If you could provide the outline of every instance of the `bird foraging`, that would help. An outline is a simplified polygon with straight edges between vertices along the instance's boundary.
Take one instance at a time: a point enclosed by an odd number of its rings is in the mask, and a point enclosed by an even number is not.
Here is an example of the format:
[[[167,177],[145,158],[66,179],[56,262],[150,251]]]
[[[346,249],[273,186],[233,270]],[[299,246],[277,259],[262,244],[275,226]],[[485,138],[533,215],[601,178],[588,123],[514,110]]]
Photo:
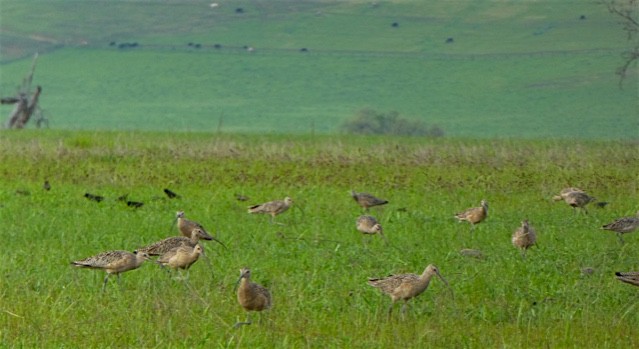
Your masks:
[[[269,214],[271,217],[271,223],[275,223],[274,220],[277,215],[283,213],[289,209],[293,202],[291,198],[287,196],[282,200],[277,200],[268,202],[261,204],[255,205],[248,207],[248,213],[254,214],[256,213]]]
[[[448,283],[443,277],[435,265],[429,264],[425,269],[421,275],[411,274],[392,275],[384,278],[368,278],[368,284],[378,289],[385,294],[390,295],[392,302],[388,311],[388,317],[390,318],[392,313],[393,307],[396,301],[403,300],[402,313],[404,313],[408,300],[418,296],[425,291],[428,287],[432,277],[436,274],[448,288]]]
[[[77,267],[100,269],[105,270],[107,274],[103,282],[102,291],[105,289],[108,279],[113,274],[117,274],[119,283],[121,273],[131,270],[137,269],[144,261],[149,259],[148,253],[135,251],[133,253],[126,251],[116,250],[114,251],[108,251],[80,260],[72,262],[71,264]]]

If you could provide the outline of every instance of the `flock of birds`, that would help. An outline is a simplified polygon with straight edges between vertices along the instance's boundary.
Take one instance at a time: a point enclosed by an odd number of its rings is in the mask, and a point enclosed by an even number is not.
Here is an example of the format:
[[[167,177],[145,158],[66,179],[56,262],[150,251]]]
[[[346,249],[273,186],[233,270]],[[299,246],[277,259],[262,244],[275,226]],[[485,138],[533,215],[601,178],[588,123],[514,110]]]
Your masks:
[[[187,271],[204,253],[200,240],[214,240],[226,249],[224,244],[212,235],[199,223],[186,219],[183,211],[178,211],[176,215],[177,227],[181,235],[167,238],[131,252],[122,250],[108,251],[80,260],[72,262],[74,266],[105,270],[107,274],[102,285],[103,292],[110,276],[114,274],[119,278],[121,273],[136,269],[153,256],[158,258],[154,261],[164,268]],[[409,300],[418,296],[427,289],[433,276],[438,276],[448,288],[448,284],[435,265],[429,264],[421,274],[406,274],[392,275],[382,278],[370,278],[367,283],[392,298],[388,313],[389,318],[397,301],[403,301],[402,314]],[[268,289],[251,281],[251,269],[242,267],[236,285],[238,302],[247,312],[267,310],[272,306],[272,298]],[[587,213],[586,205],[597,200],[580,189],[572,187],[563,190],[552,198],[556,201],[564,201],[576,210],[580,209]],[[537,235],[528,220],[523,220],[520,227],[512,233],[512,245],[522,250],[522,258],[526,258],[526,251],[536,243]],[[269,214],[274,225],[276,216],[287,211],[294,202],[289,196],[282,200],[276,200],[248,207],[248,213]],[[471,231],[488,217],[488,201],[481,200],[480,206],[469,208],[454,215],[460,222],[469,222]],[[602,229],[616,232],[620,240],[623,244],[622,235],[635,231],[639,226],[639,210],[636,217],[623,217],[603,226]],[[365,214],[358,217],[356,221],[356,229],[366,235],[379,235],[387,242],[381,223],[372,215]],[[351,191],[352,199],[368,213],[371,207],[384,205],[389,202],[370,194]],[[639,287],[639,272],[617,272],[616,277],[620,280]],[[481,251],[466,249],[460,252],[466,256],[481,257]],[[236,323],[236,327],[251,324],[249,312],[246,321]]]

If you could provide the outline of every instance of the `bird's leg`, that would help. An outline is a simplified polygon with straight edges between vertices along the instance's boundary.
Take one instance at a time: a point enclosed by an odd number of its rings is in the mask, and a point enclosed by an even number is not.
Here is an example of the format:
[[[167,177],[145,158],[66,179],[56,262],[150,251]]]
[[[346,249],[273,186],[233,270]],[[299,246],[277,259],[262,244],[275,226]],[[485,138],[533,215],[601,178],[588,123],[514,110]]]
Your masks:
[[[252,324],[252,323],[250,319],[250,313],[247,313],[247,317],[246,321],[242,322],[237,322],[234,326],[234,328],[238,328],[243,325],[248,325]]]
[[[390,320],[392,316],[392,312],[394,304],[394,302],[391,302],[391,304],[388,309],[388,313],[387,315],[389,320]]]
[[[527,249],[523,248],[525,249],[522,249],[521,254],[523,260],[527,259],[526,258]]]
[[[402,320],[405,316],[407,305],[407,301],[406,299],[402,305],[401,310],[402,318]]]
[[[619,242],[623,245],[625,243],[622,236],[622,233],[617,233],[617,238],[618,236]]]
[[[103,285],[101,291],[104,292],[106,286],[109,278],[110,274],[107,273],[106,277],[104,279]]]

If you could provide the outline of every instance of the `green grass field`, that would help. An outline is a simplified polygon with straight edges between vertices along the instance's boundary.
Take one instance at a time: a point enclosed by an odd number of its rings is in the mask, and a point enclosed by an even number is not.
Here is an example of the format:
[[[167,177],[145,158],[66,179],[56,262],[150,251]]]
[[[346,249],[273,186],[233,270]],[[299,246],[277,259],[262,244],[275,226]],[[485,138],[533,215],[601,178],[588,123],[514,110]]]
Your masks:
[[[629,44],[616,18],[597,2],[567,1],[392,1],[372,6],[370,1],[231,1],[212,9],[208,1],[143,2],[139,1],[1,1],[0,95],[12,95],[31,65],[33,52],[41,51],[34,82],[43,86],[41,104],[54,129],[181,131],[221,131],[239,133],[336,134],[341,122],[367,107],[383,112],[397,111],[403,117],[441,126],[447,136],[471,138],[566,138],[610,140],[637,139],[637,80],[636,67],[620,90],[615,70],[622,62],[620,55]],[[118,49],[119,43],[139,43],[137,49]],[[6,118],[12,107],[1,106],[0,115]],[[247,52],[243,46],[255,47],[255,52]]]
[[[634,331],[639,324],[637,288],[614,280],[614,271],[637,270],[639,236],[627,235],[623,246],[612,233],[599,230],[600,225],[637,211],[639,161],[637,143],[580,141],[434,140],[334,136],[214,135],[203,133],[28,131],[0,133],[0,204],[4,257],[0,269],[0,335],[2,347],[359,347],[364,348],[415,347],[535,347],[626,348],[639,346]],[[208,242],[205,247],[209,261],[199,260],[190,270],[190,288],[182,281],[172,280],[153,262],[123,274],[120,286],[113,278],[102,295],[100,289],[104,272],[74,269],[69,262],[110,249],[133,249],[177,233],[172,224],[177,209],[203,224],[229,247],[228,251]],[[404,317],[385,318],[390,299],[366,284],[367,278],[407,272],[420,273],[428,263],[435,263],[451,286],[454,296],[436,279],[423,295],[411,301]],[[251,266],[254,280],[270,288],[275,306],[261,316],[261,322],[235,330],[232,325],[246,316],[236,301],[233,286],[241,267]],[[366,242],[355,229],[355,220],[362,212],[349,196],[349,190],[369,191],[391,202],[371,212],[381,220],[391,246],[376,238]],[[603,209],[589,207],[589,214],[574,214],[570,207],[550,200],[562,187],[579,186],[609,205]],[[245,206],[288,196],[296,200],[293,208],[277,218],[283,225],[270,225],[268,217],[247,215]],[[538,244],[524,261],[510,242],[510,235],[525,217],[538,231]],[[482,198],[490,203],[489,218],[470,235],[468,225],[456,223],[453,213],[478,204]],[[478,248],[485,253],[484,261],[460,256],[460,248]],[[130,199],[146,203],[135,211],[115,199],[127,192]],[[85,191],[108,198],[99,204],[83,199]],[[167,186],[183,197],[170,201],[161,191]],[[235,200],[236,193],[251,197],[246,203]],[[44,179],[51,181],[51,191],[41,190]],[[589,277],[579,271],[586,266],[595,269]]]

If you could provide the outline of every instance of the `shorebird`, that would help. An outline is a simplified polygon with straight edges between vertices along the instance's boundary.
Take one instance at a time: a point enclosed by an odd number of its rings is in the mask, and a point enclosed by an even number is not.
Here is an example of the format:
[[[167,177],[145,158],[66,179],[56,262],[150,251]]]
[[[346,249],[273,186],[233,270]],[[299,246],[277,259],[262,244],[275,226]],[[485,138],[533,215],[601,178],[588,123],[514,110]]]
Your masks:
[[[534,229],[530,226],[528,220],[523,220],[520,227],[515,230],[512,236],[512,244],[516,247],[522,250],[522,258],[525,258],[527,250],[536,243],[536,233]]]
[[[488,210],[488,204],[486,200],[481,200],[480,207],[475,207],[467,209],[461,212],[455,214],[455,216],[460,222],[465,221],[469,222],[471,226],[471,231],[474,231],[475,225],[483,221],[487,218]]]
[[[78,267],[81,267],[105,270],[107,274],[103,282],[102,291],[104,291],[108,280],[111,274],[117,274],[119,283],[121,273],[131,270],[137,269],[145,260],[149,259],[148,253],[135,251],[133,253],[126,251],[116,250],[114,251],[109,251],[77,261],[72,262],[71,264]]]
[[[200,239],[205,240],[213,240],[219,243],[226,248],[226,246],[218,240],[205,233],[202,229],[196,228],[191,233],[191,237],[189,238],[181,236],[170,237],[138,249],[139,252],[144,252],[152,256],[158,256],[166,253],[175,248],[185,245],[189,247],[194,247],[198,244]]]
[[[239,288],[237,288],[237,298],[239,303],[247,312],[256,311],[262,311],[270,308],[272,304],[272,298],[268,289],[260,285],[250,281],[251,271],[249,268],[242,268],[240,271],[240,277],[236,283],[236,288],[239,283]],[[242,325],[248,325],[252,323],[250,320],[250,313],[247,313],[247,319],[243,322],[237,322],[234,327],[238,327]]]
[[[204,240],[212,240],[213,238],[201,224],[197,222],[186,219],[184,211],[179,211],[176,213],[177,225],[178,229],[183,236],[190,237],[193,230],[198,229],[202,230],[203,233],[207,236]]]
[[[612,231],[617,233],[617,235],[621,243],[625,243],[624,242],[622,235],[633,232],[639,228],[639,212],[638,210],[635,217],[623,217],[616,220],[608,224],[602,226],[601,229]]]
[[[623,282],[631,284],[635,286],[639,286],[639,272],[616,272],[615,274],[617,279]]]
[[[248,213],[262,213],[271,215],[271,223],[274,223],[275,216],[287,211],[294,201],[289,197],[285,197],[284,200],[277,200],[268,202],[261,204],[255,205],[248,207]]]
[[[388,316],[390,319],[395,302],[399,300],[403,300],[402,313],[404,313],[408,300],[418,296],[428,288],[431,278],[436,275],[448,286],[447,282],[439,272],[438,268],[434,265],[430,264],[426,268],[421,275],[411,274],[392,275],[384,278],[368,278],[368,284],[380,290],[391,297],[392,302],[388,310]]]
[[[368,215],[362,215],[357,218],[356,223],[356,229],[362,233],[366,235],[372,235],[379,234],[387,242],[385,235],[383,234],[383,230],[381,224],[377,221],[375,217]]]
[[[582,190],[572,187],[562,189],[559,195],[552,196],[554,201],[559,201],[563,200],[567,204],[572,207],[576,213],[577,208],[582,209],[585,213],[589,213],[587,212],[586,205],[596,200],[596,198],[592,197]]]
[[[156,262],[163,267],[168,267],[176,270],[181,269],[188,270],[199,258],[203,252],[202,247],[198,244],[191,246],[184,244],[182,246],[176,247],[161,255]]]
[[[365,192],[358,193],[351,189],[351,194],[352,198],[356,201],[358,205],[365,209],[366,213],[370,207],[372,207],[387,204],[389,201],[382,199],[378,198],[368,193],[363,193]]]

